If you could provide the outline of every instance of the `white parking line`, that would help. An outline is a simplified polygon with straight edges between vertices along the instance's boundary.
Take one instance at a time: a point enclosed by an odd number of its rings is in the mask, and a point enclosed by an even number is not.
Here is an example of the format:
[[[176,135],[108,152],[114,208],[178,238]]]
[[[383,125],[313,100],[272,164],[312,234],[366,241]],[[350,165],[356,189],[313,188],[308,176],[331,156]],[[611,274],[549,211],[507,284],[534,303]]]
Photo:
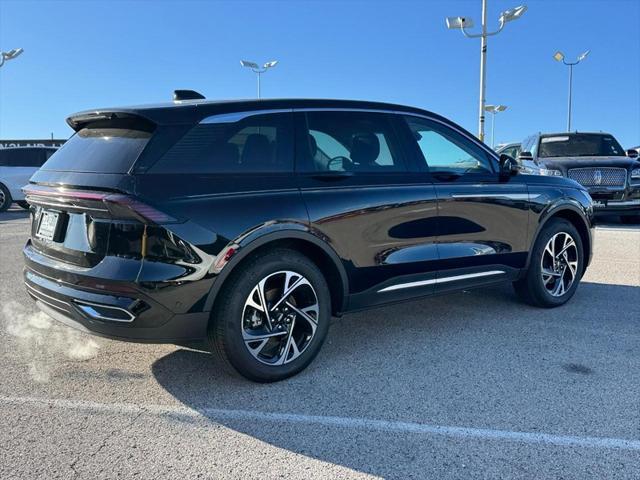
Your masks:
[[[424,435],[434,435],[460,439],[475,439],[505,441],[529,444],[537,444],[567,447],[579,447],[613,449],[640,451],[640,440],[605,437],[573,436],[503,430],[433,425],[421,423],[346,417],[310,415],[210,408],[194,409],[181,406],[139,405],[120,403],[102,403],[79,400],[51,399],[32,397],[16,397],[0,396],[0,404],[23,405],[27,404],[60,409],[114,413],[118,414],[143,413],[160,416],[167,415],[193,417],[205,417],[214,421],[231,420],[313,425],[349,429]]]

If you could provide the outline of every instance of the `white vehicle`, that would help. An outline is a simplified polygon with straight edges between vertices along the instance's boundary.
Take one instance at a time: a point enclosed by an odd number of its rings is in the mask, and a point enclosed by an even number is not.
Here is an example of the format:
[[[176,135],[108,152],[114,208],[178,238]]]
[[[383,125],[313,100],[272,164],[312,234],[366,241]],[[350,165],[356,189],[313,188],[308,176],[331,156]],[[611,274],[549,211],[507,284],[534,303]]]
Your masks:
[[[17,147],[13,148],[6,148],[0,149],[0,212],[7,210],[14,201],[23,208],[28,208],[28,204],[24,200],[24,195],[21,189],[24,185],[28,184],[30,178],[48,159],[58,149],[51,147]]]

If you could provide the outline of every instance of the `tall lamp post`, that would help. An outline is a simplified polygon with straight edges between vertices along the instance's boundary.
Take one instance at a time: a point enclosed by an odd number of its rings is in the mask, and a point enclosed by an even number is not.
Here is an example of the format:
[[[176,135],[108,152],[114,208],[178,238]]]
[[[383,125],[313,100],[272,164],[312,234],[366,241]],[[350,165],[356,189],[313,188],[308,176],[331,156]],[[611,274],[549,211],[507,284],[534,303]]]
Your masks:
[[[11,60],[14,59],[20,55],[24,51],[23,48],[17,48],[11,50],[7,52],[0,52],[0,67],[4,65],[5,61]]]
[[[508,107],[505,105],[486,105],[484,110],[492,114],[491,138],[491,147],[494,148],[495,146],[494,138],[495,128],[495,115],[500,112],[505,111]]]
[[[261,68],[257,63],[244,60],[240,60],[240,64],[244,67],[250,68],[253,72],[257,74],[257,88],[258,98],[261,98],[261,85],[260,80],[261,74],[265,72],[270,68],[274,67],[279,61],[272,61],[265,63]]]
[[[567,62],[563,53],[559,51],[555,53],[553,57],[556,61],[561,62],[565,65],[569,66],[569,78],[568,101],[568,110],[567,129],[568,133],[571,129],[572,102],[572,77],[573,67],[578,64],[587,57],[590,51],[588,50],[580,55],[575,62]]]
[[[466,29],[473,27],[473,23],[472,19],[463,17],[450,17],[446,18],[446,24],[448,29],[460,29],[467,38],[481,38],[480,84],[479,112],[478,133],[478,138],[484,142],[484,126],[485,118],[484,114],[485,108],[486,76],[486,67],[487,37],[495,35],[502,31],[505,24],[511,21],[519,19],[527,10],[527,5],[519,6],[505,11],[500,14],[498,29],[492,32],[487,32],[487,24],[486,20],[487,14],[487,0],[482,0],[482,7],[481,32],[476,34],[470,34]]]

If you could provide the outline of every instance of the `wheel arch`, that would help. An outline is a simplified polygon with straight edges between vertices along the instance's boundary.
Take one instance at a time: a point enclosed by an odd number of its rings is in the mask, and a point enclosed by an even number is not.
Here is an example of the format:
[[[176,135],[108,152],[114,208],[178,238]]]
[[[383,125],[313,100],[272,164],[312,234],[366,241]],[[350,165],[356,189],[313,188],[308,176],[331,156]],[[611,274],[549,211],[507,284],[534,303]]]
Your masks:
[[[576,227],[580,235],[584,249],[585,267],[590,263],[592,252],[592,247],[591,224],[581,209],[583,207],[566,202],[554,205],[550,208],[542,215],[532,240],[531,246],[528,254],[526,267],[528,270],[534,245],[538,238],[540,233],[548,223],[550,221],[557,218],[561,218],[566,220]]]
[[[323,241],[307,231],[293,230],[283,230],[266,234],[241,247],[238,251],[219,273],[208,295],[205,305],[205,310],[209,311],[213,310],[218,294],[233,271],[242,263],[249,258],[265,250],[275,248],[287,248],[295,250],[311,259],[318,267],[325,277],[331,294],[332,314],[339,315],[346,310],[348,297],[348,277],[337,253]]]

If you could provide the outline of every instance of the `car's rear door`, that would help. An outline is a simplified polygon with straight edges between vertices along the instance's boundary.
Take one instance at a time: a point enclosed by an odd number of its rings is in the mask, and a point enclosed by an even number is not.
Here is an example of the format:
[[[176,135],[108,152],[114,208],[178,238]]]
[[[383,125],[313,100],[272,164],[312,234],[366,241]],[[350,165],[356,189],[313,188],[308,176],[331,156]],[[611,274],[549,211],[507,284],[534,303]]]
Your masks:
[[[401,140],[393,115],[381,112],[326,110],[296,111],[296,159],[302,194],[307,207],[313,232],[331,245],[342,259],[349,278],[350,308],[355,309],[375,304],[433,292],[437,251],[435,234],[437,211],[435,191],[431,183],[418,181],[407,169],[405,146]],[[413,283],[415,288],[407,289],[397,286]]]
[[[488,149],[453,125],[436,118],[428,118],[408,115],[403,118],[414,139],[415,152],[423,169],[429,172],[434,183],[438,199],[438,252],[440,259],[436,291],[452,290],[515,277],[526,261],[527,249],[529,206],[529,196],[527,186],[521,175],[502,179],[498,172],[498,162]]]

